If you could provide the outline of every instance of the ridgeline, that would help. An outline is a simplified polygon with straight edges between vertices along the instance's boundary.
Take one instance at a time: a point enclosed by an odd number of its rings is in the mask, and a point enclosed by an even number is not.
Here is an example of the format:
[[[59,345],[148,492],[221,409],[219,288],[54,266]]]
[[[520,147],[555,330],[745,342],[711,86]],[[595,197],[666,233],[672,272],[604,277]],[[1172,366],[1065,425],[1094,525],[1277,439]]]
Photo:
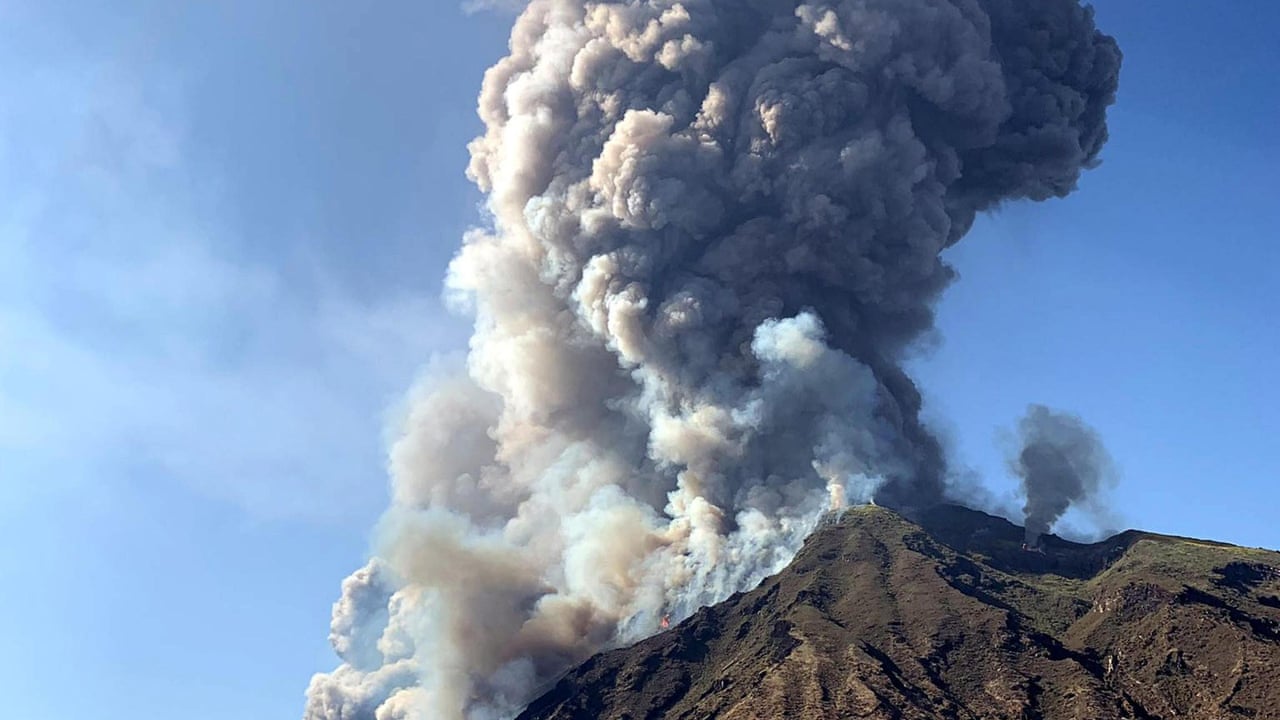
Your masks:
[[[852,509],[814,533],[787,570],[636,645],[594,656],[527,708],[518,720],[657,720],[740,720],[772,718],[976,719],[1035,718],[1095,720],[1280,718],[1280,553],[1133,531],[1093,544],[1077,544],[1046,535],[1043,554],[1023,549],[1023,528],[976,511],[942,505],[914,523],[880,506]]]

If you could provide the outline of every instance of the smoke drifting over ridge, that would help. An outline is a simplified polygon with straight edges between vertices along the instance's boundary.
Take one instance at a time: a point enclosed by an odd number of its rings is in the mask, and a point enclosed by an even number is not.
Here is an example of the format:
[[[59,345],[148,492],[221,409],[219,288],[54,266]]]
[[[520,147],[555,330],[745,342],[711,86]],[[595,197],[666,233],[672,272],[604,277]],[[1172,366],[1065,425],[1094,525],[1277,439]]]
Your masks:
[[[1024,507],[1027,543],[1034,546],[1073,505],[1081,506],[1088,511],[1101,512],[1096,494],[1105,485],[1114,481],[1113,463],[1096,432],[1075,415],[1057,412],[1040,405],[1031,405],[1019,424],[1021,444],[1017,457],[1010,460],[1011,469],[1022,479],[1022,488],[1027,500]]]
[[[937,503],[945,492],[946,467],[938,443],[919,421],[920,395],[898,361],[911,342],[933,326],[932,304],[954,275],[938,254],[966,234],[977,213],[1014,199],[1066,196],[1106,141],[1105,111],[1116,91],[1120,52],[1076,0],[628,0],[533,0],[514,25],[510,54],[487,73],[479,102],[487,133],[473,143],[470,176],[487,193],[492,226],[469,234],[448,275],[452,299],[477,317],[466,367],[420,387],[392,456],[393,503],[380,530],[379,557],[345,582],[330,635],[343,666],[311,681],[305,719],[485,718],[509,716],[558,673],[602,648],[652,633],[664,612],[678,619],[781,568],[831,504],[870,499],[907,510]]]

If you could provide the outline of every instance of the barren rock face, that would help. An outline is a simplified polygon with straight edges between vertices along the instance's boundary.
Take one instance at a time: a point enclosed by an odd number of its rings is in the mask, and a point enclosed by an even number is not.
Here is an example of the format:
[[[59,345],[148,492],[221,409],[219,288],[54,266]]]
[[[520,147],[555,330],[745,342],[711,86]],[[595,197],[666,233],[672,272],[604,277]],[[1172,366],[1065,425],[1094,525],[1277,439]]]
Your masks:
[[[790,567],[749,592],[701,612],[675,628],[632,647],[598,655],[569,674],[524,713],[520,720],[591,718],[1052,718],[1280,718],[1280,609],[1268,602],[1280,581],[1280,554],[1131,531],[1094,545],[1073,544],[1048,535],[1045,555],[1021,551],[1022,530],[1004,521],[960,508],[942,507],[916,525],[880,507],[857,509],[813,536]]]
[[[1175,595],[1157,584],[1141,582],[1126,585],[1118,590],[1108,591],[1096,601],[1093,610],[1099,613],[1114,613],[1123,620],[1130,621],[1139,619],[1174,601]]]

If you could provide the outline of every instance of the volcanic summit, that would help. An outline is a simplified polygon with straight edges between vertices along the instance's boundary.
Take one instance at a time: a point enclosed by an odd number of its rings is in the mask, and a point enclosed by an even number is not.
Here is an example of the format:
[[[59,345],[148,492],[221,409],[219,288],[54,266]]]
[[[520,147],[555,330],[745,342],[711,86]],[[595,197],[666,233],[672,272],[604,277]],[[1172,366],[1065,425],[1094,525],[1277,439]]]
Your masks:
[[[672,629],[630,647],[597,655],[571,672],[520,715],[519,720],[623,719],[886,718],[1077,718],[1081,720],[1132,718],[1280,718],[1280,553],[1130,530],[1093,545],[1044,536],[1044,554],[1022,550],[1023,530],[1004,520],[955,506],[940,506],[915,523],[884,507],[863,506],[830,521],[809,538],[792,564],[754,589],[699,612]]]

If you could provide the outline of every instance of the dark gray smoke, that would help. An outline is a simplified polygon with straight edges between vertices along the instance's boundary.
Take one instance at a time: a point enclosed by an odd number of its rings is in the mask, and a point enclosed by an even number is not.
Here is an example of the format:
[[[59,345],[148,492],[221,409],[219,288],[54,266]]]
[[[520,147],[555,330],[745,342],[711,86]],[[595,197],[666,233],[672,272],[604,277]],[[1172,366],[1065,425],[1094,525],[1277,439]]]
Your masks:
[[[1098,491],[1115,480],[1113,463],[1096,432],[1075,415],[1053,411],[1041,405],[1031,405],[1019,425],[1021,447],[1016,458],[1011,461],[1011,467],[1021,479],[1026,501],[1024,508],[1027,544],[1034,547],[1072,505],[1095,511],[1103,510],[1098,505]]]
[[[380,563],[351,584],[333,635],[346,664],[312,680],[307,719],[503,717],[571,664],[609,645],[644,636],[668,612],[676,619],[753,583],[787,562],[826,507],[871,498],[899,508],[925,507],[944,497],[946,470],[939,444],[920,422],[921,396],[899,363],[905,350],[933,325],[933,303],[954,275],[938,254],[966,234],[978,213],[1010,200],[1066,196],[1106,141],[1105,109],[1114,99],[1121,54],[1077,0],[624,0],[533,0],[516,21],[508,55],[487,73],[479,103],[487,132],[473,143],[470,175],[487,195],[492,226],[472,232],[449,270],[450,293],[477,318],[466,368],[425,385],[392,452],[393,504],[381,529]],[[386,614],[344,617],[375,600],[394,577]]]

